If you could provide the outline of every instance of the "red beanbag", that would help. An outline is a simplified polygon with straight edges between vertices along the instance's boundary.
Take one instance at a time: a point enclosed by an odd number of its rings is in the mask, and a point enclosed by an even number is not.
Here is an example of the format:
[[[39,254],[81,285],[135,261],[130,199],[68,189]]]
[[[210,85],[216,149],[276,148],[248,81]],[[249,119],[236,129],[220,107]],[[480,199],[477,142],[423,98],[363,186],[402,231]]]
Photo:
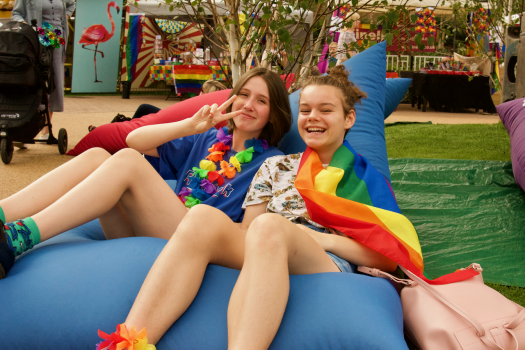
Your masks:
[[[154,114],[147,115],[130,121],[106,124],[98,127],[87,135],[71,150],[66,154],[76,156],[93,147],[100,147],[113,154],[124,148],[127,148],[126,139],[127,135],[132,131],[140,127],[147,125],[160,124],[173,122],[185,119],[191,117],[201,108],[206,104],[211,105],[215,103],[220,105],[227,100],[231,90],[223,90],[191,98],[173,105]]]

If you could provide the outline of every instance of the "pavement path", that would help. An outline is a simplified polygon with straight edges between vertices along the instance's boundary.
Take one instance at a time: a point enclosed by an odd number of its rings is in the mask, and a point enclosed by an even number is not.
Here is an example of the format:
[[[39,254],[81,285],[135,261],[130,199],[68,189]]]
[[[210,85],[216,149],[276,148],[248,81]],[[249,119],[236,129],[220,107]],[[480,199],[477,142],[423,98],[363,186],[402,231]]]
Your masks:
[[[70,96],[65,97],[65,112],[55,114],[53,118],[53,126],[54,134],[57,135],[60,128],[64,128],[68,131],[69,149],[73,148],[88,132],[88,125],[100,125],[108,123],[119,113],[132,117],[138,106],[143,103],[151,104],[163,109],[179,101],[173,98],[167,101],[165,95],[131,95],[131,99],[123,99],[119,96]],[[0,198],[4,198],[18,191],[45,174],[69,160],[72,157],[60,155],[56,146],[40,145],[29,145],[28,149],[23,150],[16,148],[11,162],[8,166],[0,162]],[[407,121],[422,122],[432,121],[432,123],[448,124],[481,123],[498,123],[500,118],[496,115],[477,113],[472,110],[467,110],[462,113],[449,113],[428,111],[424,112],[408,105],[401,105],[385,122]]]

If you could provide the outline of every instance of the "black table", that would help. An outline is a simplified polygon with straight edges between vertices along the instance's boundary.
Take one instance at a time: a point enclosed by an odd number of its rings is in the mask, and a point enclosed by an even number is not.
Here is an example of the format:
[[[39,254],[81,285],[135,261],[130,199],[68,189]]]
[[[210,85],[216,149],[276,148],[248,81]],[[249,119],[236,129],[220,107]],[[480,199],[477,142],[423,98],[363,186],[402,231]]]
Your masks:
[[[483,76],[471,77],[463,75],[449,75],[431,74],[407,72],[413,74],[404,74],[406,72],[401,72],[401,77],[409,77],[413,78],[412,87],[413,94],[418,101],[418,109],[423,102],[423,111],[426,111],[426,100],[430,106],[436,110],[448,110],[456,113],[459,109],[474,108],[489,113],[496,113],[496,109],[491,97],[491,90],[489,82],[489,77]],[[415,105],[413,100],[412,106]]]

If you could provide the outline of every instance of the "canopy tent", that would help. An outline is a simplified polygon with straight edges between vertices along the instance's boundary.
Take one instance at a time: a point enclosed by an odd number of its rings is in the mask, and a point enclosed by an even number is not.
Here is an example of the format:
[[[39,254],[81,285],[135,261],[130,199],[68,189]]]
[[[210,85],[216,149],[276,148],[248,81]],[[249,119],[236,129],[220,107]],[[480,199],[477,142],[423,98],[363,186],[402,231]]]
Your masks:
[[[166,4],[164,0],[140,0],[135,2],[137,6],[130,6],[131,13],[145,13],[149,17],[161,17],[171,19],[176,19],[180,16],[185,16],[189,12],[190,16],[193,12],[191,6],[187,5],[185,7],[188,12],[187,13],[180,9],[175,8],[170,12],[170,6]],[[305,15],[297,11],[293,11],[289,18],[296,16],[300,16],[304,19],[306,23],[311,23],[313,20],[313,12],[307,11]],[[228,11],[228,8],[223,1],[214,1],[218,15],[226,15]],[[204,6],[206,14],[211,16],[213,14]]]

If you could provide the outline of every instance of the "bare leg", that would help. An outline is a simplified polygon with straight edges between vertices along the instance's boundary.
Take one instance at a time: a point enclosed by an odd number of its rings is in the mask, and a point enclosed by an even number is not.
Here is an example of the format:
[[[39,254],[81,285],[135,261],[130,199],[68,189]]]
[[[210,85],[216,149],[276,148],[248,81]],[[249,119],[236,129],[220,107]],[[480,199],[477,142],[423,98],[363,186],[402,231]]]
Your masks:
[[[25,188],[9,197],[0,201],[0,205],[5,213],[6,221],[9,222],[31,216],[35,214],[49,206],[86,178],[111,156],[108,152],[100,148],[93,148],[74,158],[40,178]]]
[[[40,135],[42,136],[49,133],[49,131],[48,126],[46,126],[40,131]],[[50,124],[53,116],[53,114],[55,112],[49,112],[49,120]]]
[[[219,210],[205,205],[197,205],[190,210],[182,221],[174,234],[155,262],[147,276],[125,322],[128,328],[133,327],[139,330],[146,326],[149,343],[156,344],[173,323],[181,316],[193,301],[200,287],[207,265],[211,263],[232,268],[241,269],[244,257],[245,231],[241,230],[238,225],[233,223],[229,217]],[[205,229],[196,229],[202,222],[204,217],[207,222],[214,223]]]
[[[229,349],[268,349],[280,325],[287,304],[289,292],[289,274],[308,274],[326,272],[340,272],[337,267],[317,242],[305,232],[286,219],[276,214],[263,214],[255,219],[251,224],[246,237],[245,259],[243,268],[231,296],[228,311],[228,329]]]
[[[137,151],[130,149],[123,149],[106,161],[84,180],[47,208],[32,216],[39,228],[42,241],[99,217],[108,214],[105,218],[116,217],[114,206],[121,205],[125,212],[134,232],[140,232],[140,235],[169,239],[186,213],[186,208],[167,184],[154,169]],[[113,225],[123,224],[122,218],[119,215]],[[117,236],[124,231],[118,227],[115,231]],[[106,221],[105,225],[112,225]]]

